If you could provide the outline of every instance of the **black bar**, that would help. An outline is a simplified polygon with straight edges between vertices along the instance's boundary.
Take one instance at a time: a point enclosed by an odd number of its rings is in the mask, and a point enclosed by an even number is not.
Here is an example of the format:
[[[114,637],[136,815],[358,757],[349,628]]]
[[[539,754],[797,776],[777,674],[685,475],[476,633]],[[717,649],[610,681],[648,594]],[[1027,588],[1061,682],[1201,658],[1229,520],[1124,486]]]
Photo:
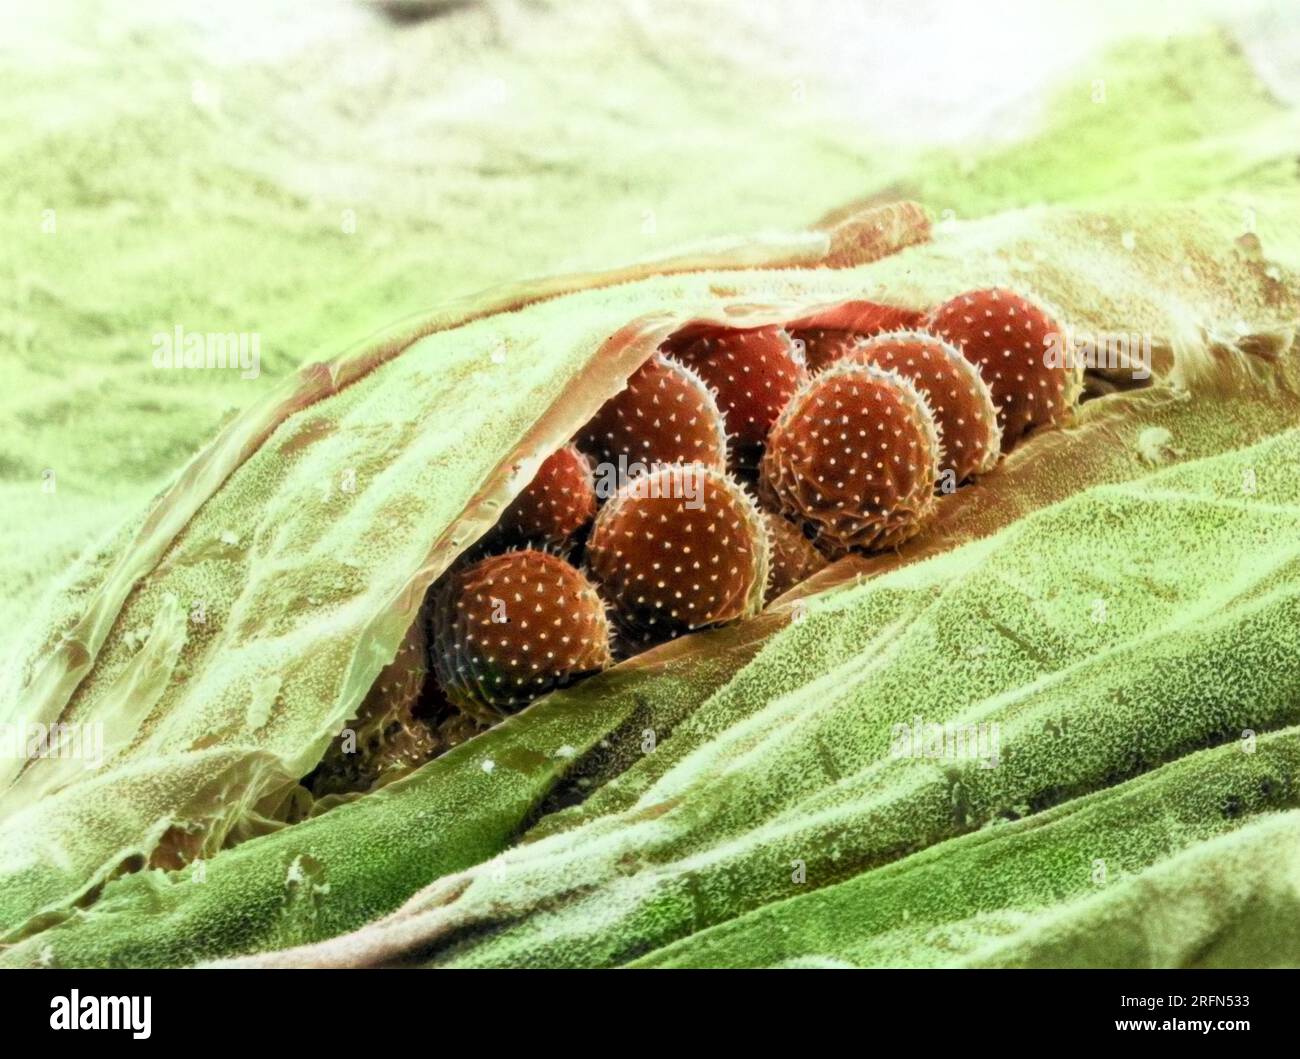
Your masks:
[[[1074,971],[867,970],[825,974],[812,971],[314,971],[46,971],[0,971],[0,1003],[7,1042],[98,1044],[111,1038],[128,1046],[198,1044],[206,1050],[223,1044],[393,1048],[410,1036],[428,1048],[477,1044],[495,1049],[517,1037],[521,1043],[608,1050],[665,1035],[678,1048],[722,1035],[732,1047],[749,1038],[769,1047],[779,1034],[817,1049],[829,1043],[822,1033],[851,1031],[855,1051],[899,1040],[1038,1044],[1201,1039],[1222,1045],[1228,1037],[1253,1043],[1292,1042],[1296,1027],[1297,971]],[[69,1013],[74,990],[85,1017],[129,1010],[119,1003],[106,1010],[95,997],[138,997],[136,1025],[143,1023],[143,997],[149,997],[148,1038],[136,1039],[132,1029],[53,1029],[50,1021]],[[1192,1021],[1214,1023],[1209,1031],[1178,1026]]]

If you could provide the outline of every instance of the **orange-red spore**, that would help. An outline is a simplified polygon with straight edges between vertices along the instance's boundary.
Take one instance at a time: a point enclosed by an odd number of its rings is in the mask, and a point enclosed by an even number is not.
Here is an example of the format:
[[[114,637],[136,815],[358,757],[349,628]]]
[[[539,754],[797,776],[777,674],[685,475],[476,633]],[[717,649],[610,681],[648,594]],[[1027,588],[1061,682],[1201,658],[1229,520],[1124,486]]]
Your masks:
[[[1003,453],[1009,451],[1029,431],[1061,423],[1077,398],[1081,385],[1081,372],[1063,357],[1052,355],[1053,345],[1065,340],[1061,325],[1039,306],[1003,287],[964,292],[939,306],[927,317],[927,328],[955,345],[969,361],[978,366],[997,406]]]
[[[726,432],[718,406],[705,383],[687,366],[656,353],[629,379],[625,389],[605,403],[576,436],[578,447],[599,463],[615,468],[644,464],[646,469],[657,463],[696,462],[719,469],[725,468],[727,451]],[[620,475],[638,472],[621,470]]]
[[[787,324],[787,329],[796,343],[801,345],[807,369],[813,373],[824,370],[850,352],[865,339],[883,332],[915,328],[925,314],[920,310],[868,301],[852,301],[818,311],[808,317]]]
[[[498,533],[508,541],[559,547],[594,517],[597,504],[591,467],[586,456],[572,444],[554,451],[542,464],[532,481],[507,509],[498,523]]]
[[[436,591],[432,617],[433,638],[432,661],[439,684],[455,707],[489,723],[583,674],[601,670],[611,663],[610,630],[604,604],[588,578],[564,559],[539,550],[527,549],[486,558],[450,573]]]
[[[941,451],[933,416],[918,390],[902,376],[874,365],[840,364],[813,378],[791,401],[773,429],[761,468],[761,490],[789,517],[809,523],[822,550],[835,556],[852,549],[875,549],[898,545],[917,532],[932,509]]]
[[[940,488],[954,487],[975,475],[990,470],[997,462],[1000,450],[1000,432],[992,396],[977,367],[964,358],[954,346],[935,335],[917,331],[901,331],[882,334],[866,341],[849,355],[848,360],[894,370],[912,382],[925,398],[936,422],[944,452],[940,473]]]
[[[670,466],[627,485],[599,512],[588,542],[587,563],[629,640],[644,642],[663,640],[697,628],[753,614],[761,608],[768,574],[767,540],[759,512],[745,491],[725,474],[701,467]]]
[[[662,349],[692,369],[713,389],[730,438],[733,465],[743,468],[755,467],[771,426],[790,397],[806,378],[806,371],[788,335],[778,326],[748,329],[694,328],[668,339]]]
[[[780,515],[769,511],[763,511],[763,519],[767,529],[770,552],[770,574],[764,602],[770,602],[828,565],[828,561],[816,548],[799,527]]]

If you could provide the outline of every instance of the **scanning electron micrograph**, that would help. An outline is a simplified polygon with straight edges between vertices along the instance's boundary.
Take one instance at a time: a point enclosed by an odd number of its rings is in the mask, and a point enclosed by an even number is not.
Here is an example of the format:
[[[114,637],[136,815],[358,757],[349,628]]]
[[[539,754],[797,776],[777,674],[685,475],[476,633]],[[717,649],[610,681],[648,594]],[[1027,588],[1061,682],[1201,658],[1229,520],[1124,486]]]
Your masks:
[[[0,962],[38,990],[40,1027],[168,1038],[171,980],[268,997],[304,969],[769,969],[798,984],[814,969],[870,969],[872,1011],[889,1009],[888,992],[1040,989],[1000,969],[1159,970],[1159,987],[1106,986],[1104,1005],[1057,984],[1043,1018],[1077,1009],[1105,1028],[1220,1033],[1267,1014],[1233,978],[1183,985],[1182,968],[1257,973],[1300,965],[1300,11],[1284,1],[950,0],[242,0],[234,3],[50,0],[6,3],[0,53],[0,406]],[[420,976],[309,976],[321,1018],[356,989],[422,990],[458,1034],[488,1009]],[[926,986],[883,970],[962,968]],[[501,1018],[526,983],[491,993]],[[57,977],[102,967],[123,978]]]

